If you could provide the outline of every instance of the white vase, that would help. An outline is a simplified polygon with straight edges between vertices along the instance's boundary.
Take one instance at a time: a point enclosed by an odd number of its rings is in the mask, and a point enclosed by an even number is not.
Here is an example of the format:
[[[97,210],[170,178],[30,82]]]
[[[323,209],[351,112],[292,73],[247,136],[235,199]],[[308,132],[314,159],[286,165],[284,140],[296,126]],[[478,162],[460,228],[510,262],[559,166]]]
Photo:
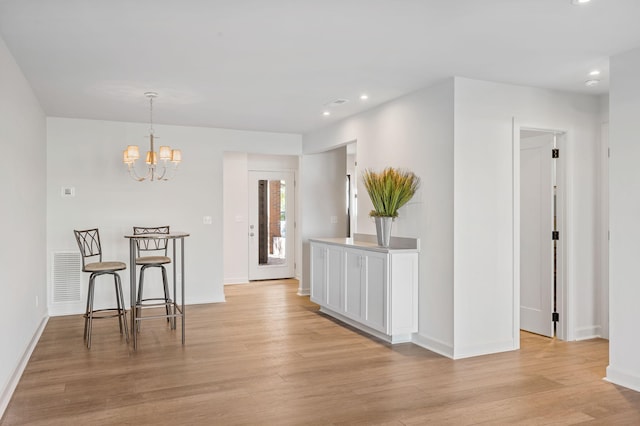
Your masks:
[[[391,235],[391,228],[394,217],[386,217],[376,216],[375,218],[377,241],[378,245],[382,247],[389,247]]]

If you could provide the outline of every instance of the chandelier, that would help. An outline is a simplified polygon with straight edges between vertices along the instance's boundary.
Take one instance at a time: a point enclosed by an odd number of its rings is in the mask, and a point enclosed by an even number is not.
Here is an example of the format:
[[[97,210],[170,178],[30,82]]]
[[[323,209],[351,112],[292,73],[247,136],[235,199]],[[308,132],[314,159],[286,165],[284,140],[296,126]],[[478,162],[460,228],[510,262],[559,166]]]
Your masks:
[[[149,134],[150,148],[146,155],[147,170],[145,176],[140,176],[136,171],[135,165],[140,156],[140,152],[137,145],[129,145],[123,153],[123,162],[127,165],[130,176],[135,180],[140,182],[145,180],[154,181],[162,180],[165,181],[170,179],[181,161],[181,151],[177,149],[172,149],[168,146],[160,146],[158,154],[154,149],[153,110],[153,100],[159,95],[155,92],[147,92],[143,94],[149,99],[150,107],[150,129]],[[158,164],[158,159],[161,163],[159,168]],[[173,164],[168,165],[169,161]]]

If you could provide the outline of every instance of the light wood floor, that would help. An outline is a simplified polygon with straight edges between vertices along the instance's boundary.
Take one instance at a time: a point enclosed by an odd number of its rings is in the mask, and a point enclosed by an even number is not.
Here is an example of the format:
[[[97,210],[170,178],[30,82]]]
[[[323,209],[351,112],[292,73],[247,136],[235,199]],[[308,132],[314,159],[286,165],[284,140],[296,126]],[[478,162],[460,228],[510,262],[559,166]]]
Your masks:
[[[411,344],[387,345],[341,325],[319,313],[307,297],[296,296],[297,285],[293,280],[226,287],[227,303],[187,307],[187,346],[181,347],[179,333],[171,331],[162,320],[144,322],[136,354],[120,338],[115,320],[97,321],[91,351],[82,346],[83,321],[80,316],[51,318],[2,419],[2,425],[89,425],[112,424],[249,425],[364,424],[411,425],[522,424],[598,424],[615,425],[640,424],[640,394],[603,381],[608,358],[608,342],[599,339],[567,343],[523,333],[520,351],[453,361]]]

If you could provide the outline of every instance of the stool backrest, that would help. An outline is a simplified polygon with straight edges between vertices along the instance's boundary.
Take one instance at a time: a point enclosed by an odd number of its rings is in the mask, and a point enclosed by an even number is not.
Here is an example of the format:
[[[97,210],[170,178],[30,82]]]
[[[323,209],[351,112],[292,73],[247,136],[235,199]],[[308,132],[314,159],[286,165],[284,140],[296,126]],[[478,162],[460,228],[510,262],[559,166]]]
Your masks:
[[[136,239],[138,254],[139,257],[141,251],[164,251],[166,256],[167,250],[168,240],[161,238],[155,239]],[[170,226],[150,227],[138,227],[134,226],[133,229],[134,235],[151,234],[170,234]]]
[[[85,266],[85,259],[91,257],[98,256],[98,261],[101,262],[102,258],[101,246],[98,228],[93,229],[83,230],[74,230],[76,240],[81,253],[82,261],[82,269],[84,272]]]

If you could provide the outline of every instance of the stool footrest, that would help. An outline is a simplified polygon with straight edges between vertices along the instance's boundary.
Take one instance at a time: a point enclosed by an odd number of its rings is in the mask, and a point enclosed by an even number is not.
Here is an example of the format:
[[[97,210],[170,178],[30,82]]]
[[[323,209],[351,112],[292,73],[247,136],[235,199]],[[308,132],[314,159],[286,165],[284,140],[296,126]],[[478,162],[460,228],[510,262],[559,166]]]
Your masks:
[[[166,301],[165,301],[164,297],[159,299],[145,299],[135,305],[138,308],[161,307],[164,306],[172,306],[174,302],[170,299]],[[152,300],[156,300],[161,301],[163,302],[153,303],[142,303],[146,301],[150,301]]]
[[[84,318],[101,319],[118,317],[126,314],[128,310],[124,309],[119,310],[116,308],[106,308],[104,309],[92,310],[91,316],[88,312],[82,315]],[[114,312],[110,315],[99,314],[101,315],[95,315],[95,313],[104,313],[107,312]]]

